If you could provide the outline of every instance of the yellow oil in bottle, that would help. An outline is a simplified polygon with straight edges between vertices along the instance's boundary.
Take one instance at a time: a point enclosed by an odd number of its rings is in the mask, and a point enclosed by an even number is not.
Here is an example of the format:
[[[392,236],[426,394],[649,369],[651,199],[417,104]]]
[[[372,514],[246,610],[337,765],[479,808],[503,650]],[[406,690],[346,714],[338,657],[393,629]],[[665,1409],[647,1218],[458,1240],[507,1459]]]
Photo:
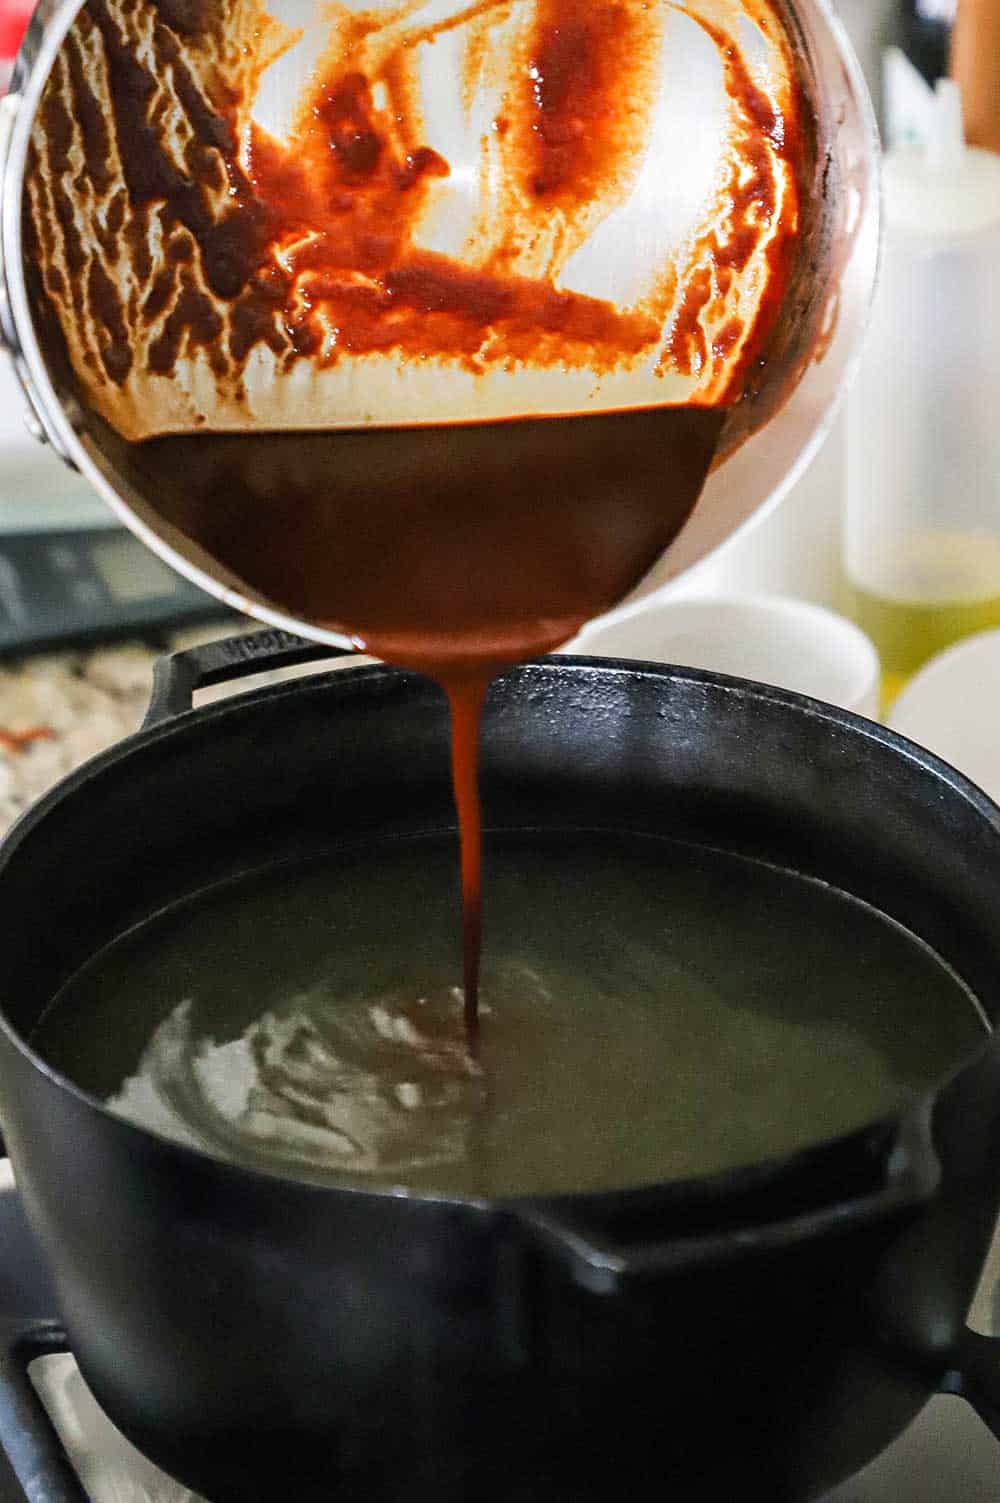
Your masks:
[[[912,540],[898,561],[891,583],[891,592],[879,593],[852,583],[852,615],[876,645],[882,662],[882,709],[886,712],[909,680],[927,661],[967,635],[1000,627],[1000,536],[933,533]]]

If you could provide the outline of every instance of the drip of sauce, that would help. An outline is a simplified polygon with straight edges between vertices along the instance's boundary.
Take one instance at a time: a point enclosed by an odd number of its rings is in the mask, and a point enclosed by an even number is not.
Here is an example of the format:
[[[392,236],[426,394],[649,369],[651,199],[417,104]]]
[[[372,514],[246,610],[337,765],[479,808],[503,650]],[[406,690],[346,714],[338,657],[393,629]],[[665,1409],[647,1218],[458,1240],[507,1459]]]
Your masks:
[[[463,990],[466,1033],[470,1054],[477,1059],[479,1052],[479,978],[482,937],[482,821],[478,774],[478,755],[481,712],[489,682],[488,675],[479,674],[467,679],[453,679],[444,683],[450,706],[453,787],[460,829],[463,920]]]
[[[155,440],[128,450],[138,491],[156,495],[158,512],[227,571],[297,617],[349,632],[359,647],[386,660],[436,677],[448,694],[452,710],[454,788],[461,825],[464,913],[463,963],[470,1048],[475,1049],[477,981],[482,915],[477,747],[479,713],[490,679],[513,663],[552,650],[622,598],[660,556],[689,517],[713,460],[727,413],[724,408],[655,408],[600,415],[456,426],[322,434],[213,435]]]

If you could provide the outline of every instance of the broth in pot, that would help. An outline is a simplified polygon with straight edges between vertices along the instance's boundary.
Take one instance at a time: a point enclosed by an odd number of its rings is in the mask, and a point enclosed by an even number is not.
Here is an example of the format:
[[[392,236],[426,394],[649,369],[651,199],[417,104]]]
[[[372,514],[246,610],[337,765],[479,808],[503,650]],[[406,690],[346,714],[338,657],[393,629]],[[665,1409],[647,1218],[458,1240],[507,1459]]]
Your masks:
[[[64,987],[31,1039],[44,1058],[135,1123],[237,1162],[308,1179],[480,1196],[601,1191],[708,1175],[785,1155],[898,1113],[968,1059],[985,1036],[984,1018],[963,983],[925,944],[878,912],[829,886],[762,863],[660,839],[568,831],[493,834],[487,848],[488,915],[478,1064],[469,1058],[452,960],[455,877],[452,842],[442,837],[385,840],[227,883],[166,910],[97,955]]]

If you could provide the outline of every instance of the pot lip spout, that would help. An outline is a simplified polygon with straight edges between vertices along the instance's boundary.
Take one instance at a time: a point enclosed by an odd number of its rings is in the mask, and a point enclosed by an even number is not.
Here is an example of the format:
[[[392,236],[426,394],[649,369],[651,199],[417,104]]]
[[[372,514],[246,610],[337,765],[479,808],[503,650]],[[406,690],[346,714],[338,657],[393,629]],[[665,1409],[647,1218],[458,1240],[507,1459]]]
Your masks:
[[[678,1219],[674,1226],[645,1235],[586,1225],[564,1202],[523,1203],[511,1209],[519,1226],[538,1247],[564,1267],[575,1283],[595,1294],[616,1294],[628,1283],[722,1265],[738,1258],[780,1251],[804,1242],[862,1227],[926,1205],[937,1193],[943,1173],[933,1142],[932,1121],[938,1091],[913,1100],[901,1113],[859,1131],[745,1175],[740,1172],[661,1188],[660,1209],[664,1208],[663,1190],[671,1190]],[[848,1164],[848,1154],[863,1162],[881,1143],[880,1162],[869,1163],[870,1182],[845,1183],[841,1194],[815,1196],[813,1204],[797,1205],[789,1185],[797,1170],[811,1179],[820,1157],[828,1156],[827,1172]],[[691,1214],[712,1201],[720,1217],[715,1225]]]

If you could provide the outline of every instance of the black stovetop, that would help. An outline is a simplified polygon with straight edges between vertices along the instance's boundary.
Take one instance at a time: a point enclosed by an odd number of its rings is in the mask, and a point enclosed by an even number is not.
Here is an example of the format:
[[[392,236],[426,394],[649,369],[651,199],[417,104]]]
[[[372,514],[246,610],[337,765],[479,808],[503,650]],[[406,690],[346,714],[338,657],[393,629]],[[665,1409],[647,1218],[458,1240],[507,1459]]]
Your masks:
[[[65,1350],[55,1317],[57,1307],[52,1287],[15,1192],[0,1180],[0,1503],[103,1503],[104,1498],[127,1503],[161,1503],[155,1482],[150,1483],[148,1463],[137,1462],[146,1472],[123,1482],[120,1450],[115,1446],[114,1473],[91,1493],[83,1490],[26,1371],[33,1356]],[[1000,1447],[961,1400],[942,1398],[934,1400],[910,1431],[872,1467],[836,1492],[826,1503],[996,1503],[1000,1496]],[[99,1475],[103,1448],[112,1434],[90,1400],[93,1456],[87,1451],[89,1428],[73,1421],[67,1435],[78,1463],[85,1454],[90,1478]],[[982,1326],[997,1307],[996,1288],[1000,1273],[1000,1237],[972,1317]],[[34,1330],[28,1346],[11,1360],[12,1334],[29,1326]],[[18,1473],[29,1485],[23,1486],[2,1450],[13,1439]],[[179,1491],[164,1479],[163,1499],[171,1503]],[[45,1360],[66,1367],[70,1358],[53,1356]],[[83,1384],[74,1373],[77,1394]]]

